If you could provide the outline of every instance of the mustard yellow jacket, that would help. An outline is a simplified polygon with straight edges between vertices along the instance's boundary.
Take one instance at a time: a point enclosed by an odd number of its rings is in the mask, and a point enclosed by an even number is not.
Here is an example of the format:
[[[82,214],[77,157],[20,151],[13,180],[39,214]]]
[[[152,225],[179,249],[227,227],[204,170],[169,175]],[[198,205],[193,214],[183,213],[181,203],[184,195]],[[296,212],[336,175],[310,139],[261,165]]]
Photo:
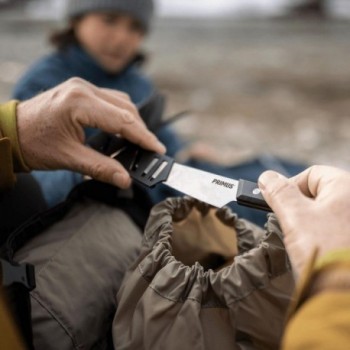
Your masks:
[[[314,256],[304,271],[303,276],[299,282],[295,295],[294,301],[290,308],[290,313],[284,335],[282,350],[327,350],[331,349],[342,350],[346,350],[350,348],[350,249],[343,249],[345,250],[334,251],[317,261]],[[331,232],[329,239],[332,239]]]
[[[17,101],[11,101],[0,106],[0,191],[12,187],[15,182],[15,172],[28,171],[28,169],[23,160],[18,139],[16,113]]]

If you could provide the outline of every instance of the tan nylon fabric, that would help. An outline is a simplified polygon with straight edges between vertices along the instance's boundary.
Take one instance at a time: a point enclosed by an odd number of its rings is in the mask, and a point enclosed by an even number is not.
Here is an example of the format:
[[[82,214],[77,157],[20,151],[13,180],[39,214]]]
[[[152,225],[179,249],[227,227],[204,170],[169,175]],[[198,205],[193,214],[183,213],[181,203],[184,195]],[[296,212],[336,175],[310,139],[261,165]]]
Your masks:
[[[34,343],[36,350],[107,349],[106,341],[107,335],[110,330],[116,307],[115,295],[119,288],[125,272],[138,255],[142,236],[138,229],[123,211],[92,201],[83,201],[75,206],[65,218],[33,239],[17,253],[15,259],[21,263],[28,262],[35,265],[37,287],[31,294]]]
[[[175,258],[187,265],[193,265],[197,260],[204,268],[216,266],[219,268],[224,263],[231,263],[238,252],[236,232],[234,228],[226,225],[216,218],[215,210],[211,210],[204,216],[197,210],[192,210],[186,218],[182,221],[173,223],[172,244],[172,253]]]
[[[293,277],[281,237],[281,233],[275,217],[271,216],[265,231],[239,218],[227,208],[216,210],[194,200],[184,198],[169,199],[153,209],[146,228],[140,256],[125,277],[117,298],[119,306],[113,324],[113,337],[115,350],[150,350],[163,349],[167,350],[242,349],[279,349],[286,312],[294,286]],[[196,261],[199,257],[206,265],[206,269]],[[195,253],[191,254],[191,249],[196,245]],[[180,251],[183,242],[184,252]],[[225,246],[228,242],[230,249]]]

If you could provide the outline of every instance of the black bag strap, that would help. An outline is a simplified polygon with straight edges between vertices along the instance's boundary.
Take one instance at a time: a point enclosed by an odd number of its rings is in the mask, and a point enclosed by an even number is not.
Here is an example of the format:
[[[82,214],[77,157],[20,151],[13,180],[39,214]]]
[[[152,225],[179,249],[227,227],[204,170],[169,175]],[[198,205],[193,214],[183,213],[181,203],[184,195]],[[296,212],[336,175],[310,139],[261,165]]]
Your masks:
[[[151,131],[156,131],[160,127],[162,123],[162,119],[164,112],[166,104],[166,98],[163,94],[158,91],[154,91],[154,93],[146,100],[141,104],[137,105],[138,110],[141,117],[147,126]]]
[[[7,259],[9,262],[14,263],[13,259],[15,252],[21,248],[27,241],[44,230],[63,217],[70,209],[74,202],[74,198],[68,198],[67,200],[61,203],[56,206],[41,213],[39,213],[33,216],[14,231],[9,235],[5,244],[2,248],[0,254],[3,258]]]

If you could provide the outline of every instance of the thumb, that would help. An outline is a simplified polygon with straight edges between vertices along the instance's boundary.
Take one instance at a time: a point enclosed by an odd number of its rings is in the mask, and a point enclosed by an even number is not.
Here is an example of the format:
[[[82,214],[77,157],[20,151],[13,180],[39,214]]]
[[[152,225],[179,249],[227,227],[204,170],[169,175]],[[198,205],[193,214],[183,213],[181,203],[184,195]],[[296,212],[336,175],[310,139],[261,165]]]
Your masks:
[[[302,193],[295,182],[274,171],[265,171],[259,178],[258,183],[264,198],[280,220],[282,221],[288,220],[295,216],[293,214],[301,208],[305,208],[305,205],[308,205],[309,201]]]
[[[81,144],[76,145],[74,154],[71,155],[71,164],[68,164],[69,169],[91,177],[102,182],[106,182],[121,188],[126,188],[130,186],[131,182],[130,176],[124,167],[117,161]]]

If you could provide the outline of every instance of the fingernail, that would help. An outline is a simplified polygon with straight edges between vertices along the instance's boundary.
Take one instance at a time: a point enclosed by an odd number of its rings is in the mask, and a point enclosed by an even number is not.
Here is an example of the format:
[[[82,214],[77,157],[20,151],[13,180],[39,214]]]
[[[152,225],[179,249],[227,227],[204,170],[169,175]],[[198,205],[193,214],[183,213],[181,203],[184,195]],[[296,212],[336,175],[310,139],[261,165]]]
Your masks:
[[[159,141],[157,141],[157,145],[161,153],[166,153],[166,148],[164,144]]]
[[[267,171],[260,175],[260,176],[258,180],[259,187],[261,190],[265,190],[280,178],[281,175],[276,172],[272,171]]]
[[[113,182],[117,187],[126,188],[130,185],[131,181],[130,177],[127,175],[123,173],[118,173],[120,172],[113,174]]]

